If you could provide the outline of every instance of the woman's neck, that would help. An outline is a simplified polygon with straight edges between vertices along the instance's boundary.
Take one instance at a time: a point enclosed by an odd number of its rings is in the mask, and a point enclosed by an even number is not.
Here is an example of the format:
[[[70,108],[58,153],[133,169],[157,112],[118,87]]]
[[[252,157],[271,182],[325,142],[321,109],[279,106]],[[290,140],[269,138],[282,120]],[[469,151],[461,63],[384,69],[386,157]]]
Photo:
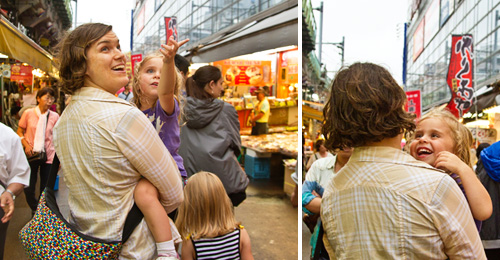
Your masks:
[[[44,105],[44,107],[38,106],[40,110],[40,113],[43,114],[49,109],[44,108],[46,107]]]
[[[328,152],[326,151],[320,151],[319,153],[321,157],[326,157],[328,154]]]

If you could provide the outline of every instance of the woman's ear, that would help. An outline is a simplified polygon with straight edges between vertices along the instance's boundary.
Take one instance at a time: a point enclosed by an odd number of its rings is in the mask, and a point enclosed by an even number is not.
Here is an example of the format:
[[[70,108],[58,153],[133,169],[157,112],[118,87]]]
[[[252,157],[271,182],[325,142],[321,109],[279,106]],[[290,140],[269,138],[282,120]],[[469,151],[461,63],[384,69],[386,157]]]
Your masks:
[[[209,83],[209,87],[212,91],[215,85],[214,79],[213,81],[212,79]]]

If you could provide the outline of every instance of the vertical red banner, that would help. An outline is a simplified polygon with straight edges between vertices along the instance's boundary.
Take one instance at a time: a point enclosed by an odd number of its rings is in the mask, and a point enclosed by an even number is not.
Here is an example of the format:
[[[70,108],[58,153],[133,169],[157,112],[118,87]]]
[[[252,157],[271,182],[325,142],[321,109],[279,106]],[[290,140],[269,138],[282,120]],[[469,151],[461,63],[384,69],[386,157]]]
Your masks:
[[[175,41],[178,41],[177,24],[177,20],[175,16],[171,17],[164,17],[165,19],[166,37],[166,43],[168,43],[168,38],[169,40],[170,36],[173,36]]]
[[[473,79],[473,39],[472,35],[452,35],[451,53],[448,73],[447,78],[447,83],[451,90],[452,97],[447,106],[447,109],[453,113],[457,118],[462,117],[472,106],[474,92]]]
[[[142,60],[142,54],[133,54],[135,55],[131,55],[131,59],[132,75],[133,75],[135,71],[135,67],[136,63],[141,62]]]
[[[407,112],[416,114],[417,118],[421,118],[421,91],[419,90],[415,90],[413,91],[407,91],[406,93],[407,97],[407,101],[405,105],[405,109]]]

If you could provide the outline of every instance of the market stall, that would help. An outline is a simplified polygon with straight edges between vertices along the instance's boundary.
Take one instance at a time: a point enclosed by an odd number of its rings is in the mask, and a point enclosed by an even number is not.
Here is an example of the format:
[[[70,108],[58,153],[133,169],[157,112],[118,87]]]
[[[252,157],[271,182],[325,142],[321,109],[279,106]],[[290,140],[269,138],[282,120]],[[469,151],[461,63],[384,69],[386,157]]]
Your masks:
[[[275,133],[266,135],[254,136],[247,135],[242,137],[242,146],[246,152],[242,163],[248,176],[254,179],[267,179],[272,178],[279,179],[283,179],[283,188],[286,194],[290,195],[294,188],[296,183],[292,180],[291,175],[296,169],[298,150],[298,136],[296,132],[285,132],[281,133]]]
[[[290,176],[295,170],[298,146],[298,67],[298,60],[299,54],[297,46],[286,46],[281,48],[217,61],[209,63],[221,69],[224,82],[224,91],[223,100],[233,105],[238,114],[240,125],[240,133],[243,145],[243,151],[240,162],[248,176],[254,180],[268,181],[270,183],[283,183],[284,192],[290,194],[295,185]],[[251,136],[252,125],[249,120],[259,102],[256,95],[256,90],[262,91],[269,103],[270,113],[267,124],[269,128],[268,135]],[[193,64],[190,69],[196,69],[204,64]],[[191,75],[195,71],[190,71]]]

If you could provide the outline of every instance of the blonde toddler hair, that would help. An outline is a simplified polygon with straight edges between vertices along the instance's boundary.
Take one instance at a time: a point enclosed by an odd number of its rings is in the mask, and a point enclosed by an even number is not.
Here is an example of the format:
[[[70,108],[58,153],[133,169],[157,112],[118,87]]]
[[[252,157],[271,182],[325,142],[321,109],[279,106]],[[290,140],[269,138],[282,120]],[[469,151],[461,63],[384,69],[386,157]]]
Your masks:
[[[187,184],[184,189],[184,200],[179,208],[176,225],[180,233],[184,240],[188,239],[211,238],[223,235],[233,231],[239,224],[235,219],[232,204],[221,181],[215,174],[202,171],[195,174],[189,178]]]
[[[135,66],[134,71],[134,76],[132,80],[132,84],[133,94],[134,95],[133,100],[134,103],[139,109],[143,103],[144,95],[140,87],[141,76],[140,73],[144,67],[147,62],[154,58],[158,58],[163,59],[163,55],[159,52],[155,52],[146,56],[142,61]],[[178,101],[181,103],[179,99],[179,92],[183,83],[183,78],[176,66],[176,72],[177,74],[176,79],[176,83],[174,91],[174,94]],[[156,99],[151,108],[153,108],[156,104],[157,99]]]

